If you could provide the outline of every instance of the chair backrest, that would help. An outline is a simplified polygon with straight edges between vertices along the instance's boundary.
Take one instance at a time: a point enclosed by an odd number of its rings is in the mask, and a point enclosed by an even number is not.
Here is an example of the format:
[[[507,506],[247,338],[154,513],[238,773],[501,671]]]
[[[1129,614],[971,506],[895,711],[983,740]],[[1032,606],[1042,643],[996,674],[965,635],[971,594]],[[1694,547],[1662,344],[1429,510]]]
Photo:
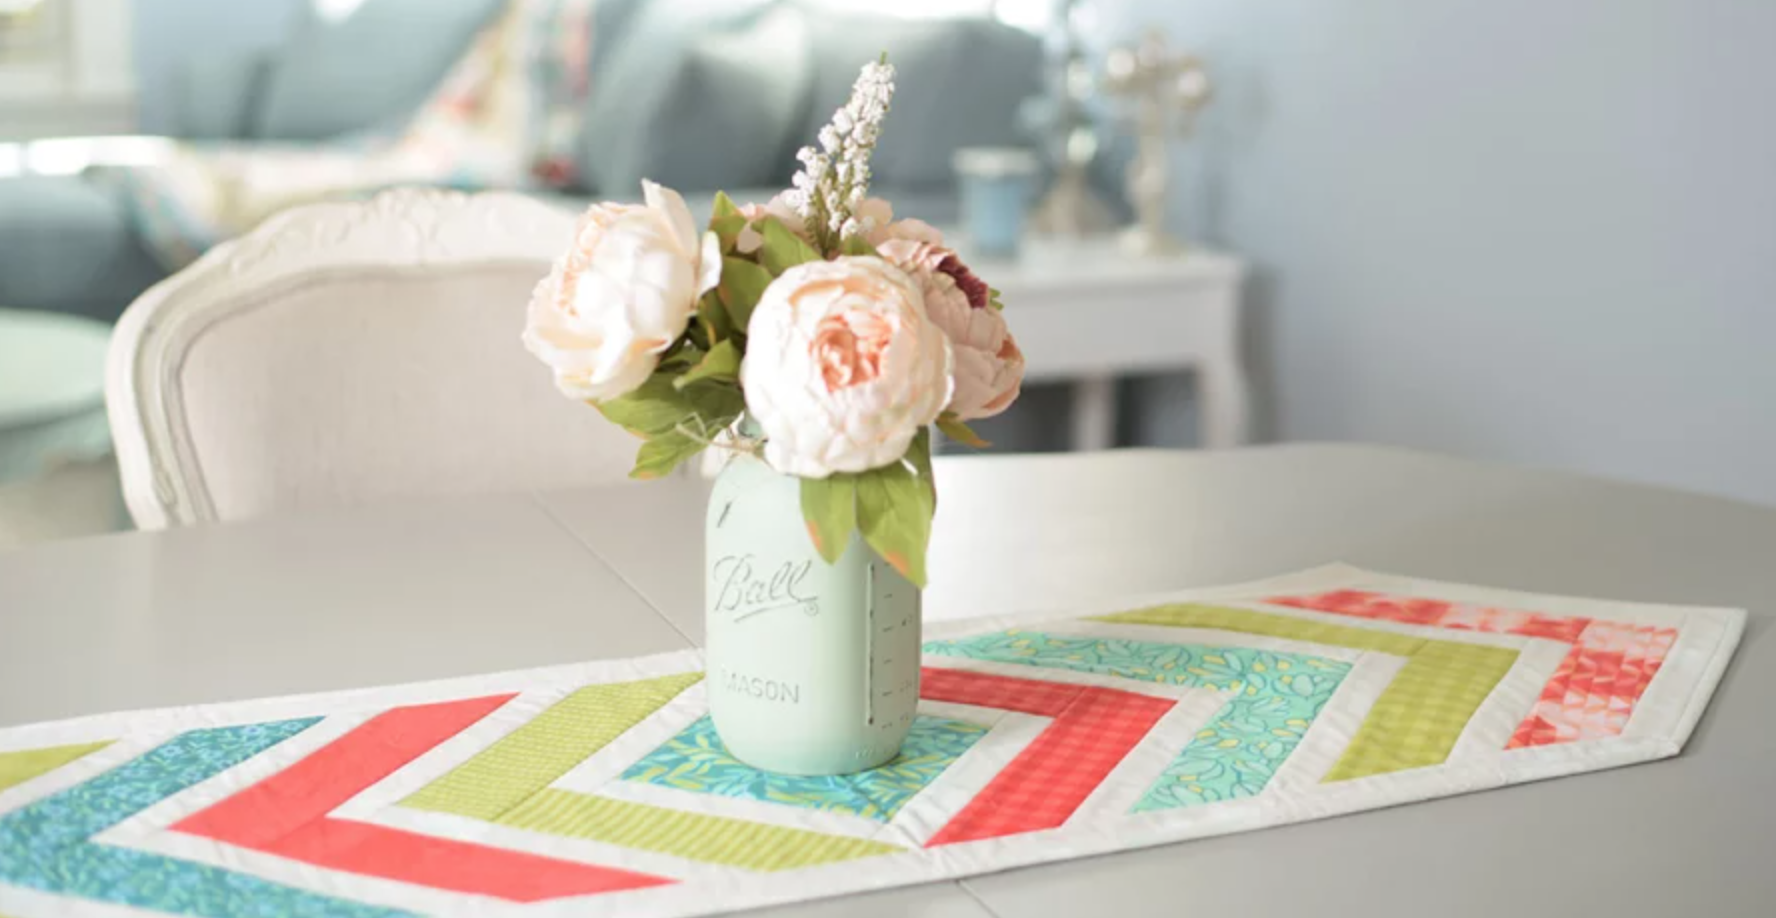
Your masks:
[[[286,211],[151,289],[131,305],[119,323],[108,362],[107,401],[126,500],[137,525],[148,529],[251,517],[300,508],[354,505],[389,498],[575,486],[624,480],[639,442],[590,409],[556,393],[547,369],[525,352],[519,340],[530,292],[571,236],[574,214],[523,196],[400,189],[364,202],[315,204]]]

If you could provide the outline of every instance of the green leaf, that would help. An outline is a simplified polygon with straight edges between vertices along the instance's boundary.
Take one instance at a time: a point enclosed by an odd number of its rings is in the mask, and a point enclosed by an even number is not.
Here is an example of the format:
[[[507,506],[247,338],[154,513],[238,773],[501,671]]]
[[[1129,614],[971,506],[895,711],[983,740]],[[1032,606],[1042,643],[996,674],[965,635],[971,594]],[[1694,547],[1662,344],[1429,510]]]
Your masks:
[[[897,462],[856,476],[858,525],[867,543],[895,569],[915,585],[922,587],[926,584],[926,556],[935,508],[935,493],[905,464]]]
[[[715,198],[708,227],[718,238],[721,250],[725,254],[732,254],[736,249],[738,236],[746,221],[732,200],[723,192],[718,192]]]
[[[703,360],[704,352],[688,334],[685,338],[681,338],[679,344],[662,356],[658,366],[660,371],[671,373],[682,372]]]
[[[737,251],[738,237],[746,223],[745,218],[737,213],[712,219],[709,224],[709,231],[713,232],[717,237],[720,248],[723,254],[732,254]]]
[[[944,413],[937,422],[938,429],[949,439],[973,448],[985,448],[991,445],[970,428],[953,413]]]
[[[724,258],[722,274],[717,290],[735,331],[743,334],[748,327],[751,314],[765,291],[773,279],[773,274],[759,264],[742,258],[730,256]]]
[[[670,431],[696,411],[691,399],[677,389],[673,383],[676,374],[656,372],[635,390],[621,397],[596,404],[597,408],[606,418],[637,435],[650,436]]]
[[[1001,299],[1002,294],[999,290],[989,287],[989,304],[993,309],[1002,311],[1005,307]]]
[[[674,381],[673,385],[681,390],[692,383],[705,380],[734,381],[737,377],[742,356],[732,340],[725,340],[718,343],[703,355],[701,360]]]
[[[843,240],[840,249],[842,255],[853,256],[878,256],[877,250],[862,235],[854,235]]]
[[[712,207],[712,220],[739,214],[739,209],[725,191],[718,191],[714,197]]]
[[[857,529],[856,476],[836,474],[824,479],[802,478],[801,483],[801,506],[807,529],[812,542],[822,558],[830,564],[835,563],[848,547],[851,534]]]
[[[708,343],[713,344],[734,337],[737,332],[731,315],[723,305],[717,288],[704,294],[698,303],[698,326]]]
[[[684,461],[704,450],[704,442],[675,429],[651,437],[642,445],[637,455],[635,465],[629,474],[635,479],[656,479],[668,474]]]
[[[932,440],[929,428],[921,428],[911,443],[905,457],[913,466],[915,471],[930,493],[934,511],[936,504],[936,488],[932,465]]]
[[[775,218],[767,217],[758,222],[757,227],[763,237],[763,244],[758,254],[760,262],[773,277],[778,276],[791,267],[807,262],[821,260],[819,253]]]
[[[695,425],[706,429],[706,436],[712,436],[717,431],[730,425],[744,409],[744,396],[735,382],[710,379],[693,383],[683,388],[681,394],[689,404],[694,414]]]

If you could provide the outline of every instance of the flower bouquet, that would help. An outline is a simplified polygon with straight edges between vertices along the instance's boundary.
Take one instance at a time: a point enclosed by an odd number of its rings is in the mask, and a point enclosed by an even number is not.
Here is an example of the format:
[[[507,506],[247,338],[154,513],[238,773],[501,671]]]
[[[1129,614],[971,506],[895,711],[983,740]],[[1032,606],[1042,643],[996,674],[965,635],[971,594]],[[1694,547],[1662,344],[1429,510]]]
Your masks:
[[[535,291],[523,341],[553,371],[557,387],[643,439],[632,476],[654,479],[710,448],[726,460],[710,500],[706,578],[710,709],[727,752],[761,768],[809,774],[854,772],[892,759],[911,724],[918,680],[919,604],[936,495],[931,473],[931,426],[957,441],[983,446],[966,422],[1002,412],[1019,394],[1025,363],[1006,325],[997,294],[962,262],[936,229],[916,219],[895,220],[889,202],[869,196],[870,159],[893,93],[893,68],[885,60],[864,67],[849,101],[799,156],[792,187],[763,204],[738,205],[721,193],[701,235],[679,194],[644,182],[645,204],[596,204],[580,219],[568,250]]]

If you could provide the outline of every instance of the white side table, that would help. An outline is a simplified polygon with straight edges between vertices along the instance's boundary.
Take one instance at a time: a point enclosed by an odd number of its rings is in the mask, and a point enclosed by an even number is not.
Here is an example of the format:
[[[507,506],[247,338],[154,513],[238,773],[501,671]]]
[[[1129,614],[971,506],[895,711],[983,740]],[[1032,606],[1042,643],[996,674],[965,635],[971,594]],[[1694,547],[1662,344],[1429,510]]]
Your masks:
[[[1090,240],[1029,240],[1015,262],[964,257],[982,278],[1002,292],[1014,333],[1027,359],[1029,381],[1071,380],[1075,388],[1072,446],[1079,451],[1112,447],[1116,414],[1116,376],[1136,373],[1190,370],[1196,373],[1201,400],[1201,444],[1212,449],[1245,444],[1249,429],[1249,392],[1239,344],[1239,319],[1245,264],[1232,256],[1195,247],[1175,257],[1134,257],[1121,251],[1112,237]]]

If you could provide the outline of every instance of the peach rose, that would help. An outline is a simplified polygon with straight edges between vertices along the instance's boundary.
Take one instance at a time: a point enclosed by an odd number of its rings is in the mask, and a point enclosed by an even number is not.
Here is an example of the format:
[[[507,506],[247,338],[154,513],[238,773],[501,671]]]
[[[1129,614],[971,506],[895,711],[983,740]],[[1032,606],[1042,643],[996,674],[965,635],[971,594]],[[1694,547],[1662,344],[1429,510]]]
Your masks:
[[[950,397],[950,346],[944,334],[928,320],[919,289],[904,272],[876,257],[842,257],[832,261],[807,263],[792,268],[768,285],[749,322],[747,350],[740,373],[748,411],[765,435],[764,459],[779,472],[821,479],[837,472],[861,472],[899,461],[918,430],[934,422]]]
[[[717,284],[722,264],[717,240],[712,232],[699,237],[688,208],[676,191],[644,181],[644,205],[600,203],[591,207],[580,219],[569,248],[533,292],[522,340],[527,348],[553,370],[557,387],[571,398],[607,401],[636,389],[654,372],[660,354],[683,334],[700,296]]]
[[[962,263],[954,252],[939,245],[906,238],[885,240],[878,248],[882,257],[903,270],[919,284],[929,317],[949,337],[954,354],[954,392],[947,409],[964,421],[1002,413],[1019,395],[1026,364],[1001,312],[989,306],[990,289]]]

